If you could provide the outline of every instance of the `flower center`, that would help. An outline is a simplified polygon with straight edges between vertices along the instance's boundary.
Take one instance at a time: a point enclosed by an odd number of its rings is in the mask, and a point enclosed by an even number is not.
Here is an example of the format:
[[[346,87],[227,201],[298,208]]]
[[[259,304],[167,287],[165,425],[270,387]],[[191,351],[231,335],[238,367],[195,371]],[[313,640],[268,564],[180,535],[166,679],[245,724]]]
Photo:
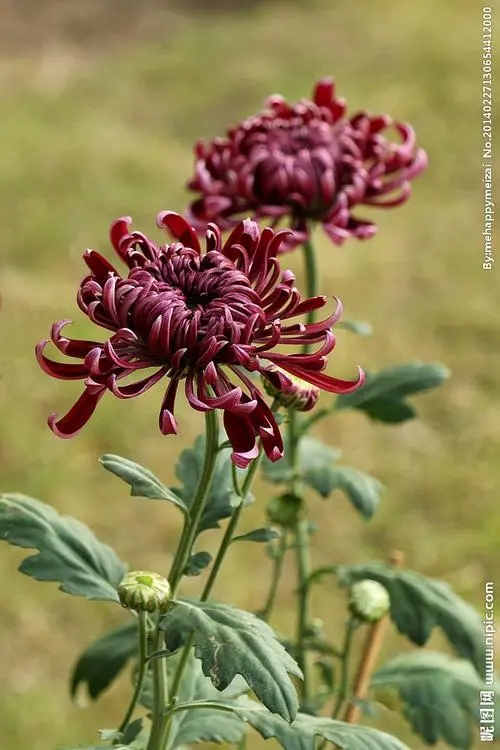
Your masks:
[[[120,299],[125,307],[128,297],[135,294],[135,301],[129,308],[130,327],[138,334],[142,342],[161,364],[173,364],[176,368],[203,360],[209,350],[213,350],[219,361],[230,361],[229,353],[233,345],[250,343],[253,327],[249,328],[249,320],[255,320],[255,314],[260,324],[265,324],[265,314],[260,305],[259,297],[244,274],[238,270],[230,260],[218,252],[212,251],[201,257],[189,248],[168,248],[161,252],[158,263],[134,268],[125,282],[130,291]],[[137,287],[143,288],[138,294]]]

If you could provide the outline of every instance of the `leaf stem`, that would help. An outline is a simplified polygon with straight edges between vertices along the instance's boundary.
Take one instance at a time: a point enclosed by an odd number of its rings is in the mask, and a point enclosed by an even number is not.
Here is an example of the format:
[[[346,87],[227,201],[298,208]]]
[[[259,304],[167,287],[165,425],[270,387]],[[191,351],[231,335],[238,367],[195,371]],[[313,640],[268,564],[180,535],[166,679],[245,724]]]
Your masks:
[[[126,730],[137,706],[142,691],[147,670],[147,613],[141,610],[138,614],[138,632],[139,654],[139,667],[135,687],[130,704],[124,717],[119,727],[119,732],[123,734]]]
[[[355,618],[351,617],[347,623],[341,657],[341,676],[339,689],[336,701],[332,713],[332,718],[336,719],[346,698],[348,689],[349,666],[353,636],[356,628],[357,622]]]
[[[260,616],[266,621],[269,620],[275,601],[287,549],[288,535],[287,529],[282,529],[282,535],[279,541],[279,545],[276,557],[273,560],[273,568],[270,586],[266,602]]]

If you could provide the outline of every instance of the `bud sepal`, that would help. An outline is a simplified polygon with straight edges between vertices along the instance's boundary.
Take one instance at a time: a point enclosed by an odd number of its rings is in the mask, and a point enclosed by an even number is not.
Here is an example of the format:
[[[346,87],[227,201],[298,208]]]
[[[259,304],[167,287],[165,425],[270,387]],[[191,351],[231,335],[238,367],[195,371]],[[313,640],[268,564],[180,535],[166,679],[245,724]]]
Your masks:
[[[156,611],[162,613],[166,612],[172,596],[170,584],[167,579],[156,573],[149,571],[132,571],[125,577],[119,585],[117,590],[120,601],[123,607],[138,612],[147,612],[152,613]]]

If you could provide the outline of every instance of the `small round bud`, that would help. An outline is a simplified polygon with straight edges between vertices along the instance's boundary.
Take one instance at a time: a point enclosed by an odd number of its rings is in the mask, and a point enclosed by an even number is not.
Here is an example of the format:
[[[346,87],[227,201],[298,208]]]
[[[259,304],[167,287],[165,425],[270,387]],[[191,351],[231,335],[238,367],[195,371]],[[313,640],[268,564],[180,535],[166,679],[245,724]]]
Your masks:
[[[282,495],[271,499],[268,504],[266,509],[268,518],[271,523],[275,523],[282,527],[289,528],[294,526],[299,518],[302,508],[303,503],[301,498],[291,493],[286,493]]]
[[[310,410],[316,405],[319,395],[319,389],[303,380],[287,373],[271,363],[263,368],[262,375],[262,381],[264,389],[268,395],[277,400],[280,405],[286,408],[291,408],[297,411],[305,412]]]
[[[153,611],[165,612],[171,597],[171,589],[168,581],[163,577],[156,573],[148,571],[133,571],[126,576],[118,586],[118,593],[121,604],[127,608],[138,612],[143,611],[152,613]]]
[[[349,596],[349,608],[352,614],[360,620],[366,622],[376,622],[386,615],[390,608],[390,598],[386,588],[375,580],[367,579],[356,583],[351,586]]]

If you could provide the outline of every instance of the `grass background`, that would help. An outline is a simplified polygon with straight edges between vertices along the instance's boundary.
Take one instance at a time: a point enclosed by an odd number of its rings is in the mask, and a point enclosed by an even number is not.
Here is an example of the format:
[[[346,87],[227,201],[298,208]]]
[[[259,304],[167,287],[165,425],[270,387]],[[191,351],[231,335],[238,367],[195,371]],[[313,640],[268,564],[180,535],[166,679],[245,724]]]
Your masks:
[[[392,0],[381,4],[326,0],[214,3],[107,0],[64,3],[51,0],[4,2],[1,12],[0,210],[2,221],[0,348],[1,487],[35,496],[84,521],[134,567],[167,570],[180,526],[176,510],[130,498],[117,481],[98,466],[96,457],[108,451],[134,458],[172,482],[177,454],[203,428],[199,417],[180,407],[180,438],[161,438],[156,429],[158,390],[128,404],[108,397],[81,435],[73,441],[58,441],[46,428],[47,413],[65,411],[75,400],[80,386],[47,378],[37,369],[32,348],[57,318],[74,318],[77,335],[91,331],[74,304],[85,246],[107,249],[107,229],[112,218],[131,213],[142,230],[154,233],[154,215],[162,208],[183,209],[187,198],[182,185],[191,172],[193,140],[221,133],[227,125],[254,111],[268,94],[279,91],[292,101],[309,94],[315,79],[333,74],[352,111],[365,108],[412,122],[430,158],[429,170],[415,182],[412,200],[396,211],[378,211],[379,235],[368,243],[349,242],[339,250],[318,235],[323,291],[343,299],[346,319],[369,319],[375,328],[370,340],[341,331],[331,370],[347,378],[357,362],[370,369],[413,359],[444,362],[454,375],[442,389],[417,400],[422,419],[394,428],[370,425],[361,414],[344,413],[317,432],[343,449],[345,462],[370,472],[387,486],[379,513],[367,526],[338,494],[328,504],[311,499],[311,515],[319,524],[314,553],[316,564],[386,558],[395,547],[404,551],[408,566],[450,582],[461,595],[481,608],[484,582],[498,575],[499,506],[495,502],[500,471],[499,326],[494,311],[498,296],[495,274],[481,269],[480,4],[469,0],[420,1],[415,7]],[[39,750],[94,741],[96,728],[117,724],[129,686],[126,678],[88,711],[70,704],[67,691],[68,669],[84,645],[126,615],[113,606],[92,604],[62,595],[53,584],[39,585],[15,572],[23,553],[5,546],[0,549],[1,600],[0,615],[0,723],[3,748]],[[266,590],[269,563],[258,547],[240,546],[231,554],[216,593],[223,600],[248,608],[258,607]],[[341,638],[343,596],[325,584],[314,597],[315,613],[322,616],[333,638]],[[293,611],[293,574],[287,568],[275,624],[286,631]],[[398,718],[382,710],[376,724],[396,732],[416,749],[422,746]],[[243,525],[250,528],[262,518],[262,499],[248,512]],[[385,656],[407,645],[393,632],[385,644]],[[212,550],[218,535],[206,534],[207,548]],[[194,593],[200,581],[185,586]]]

